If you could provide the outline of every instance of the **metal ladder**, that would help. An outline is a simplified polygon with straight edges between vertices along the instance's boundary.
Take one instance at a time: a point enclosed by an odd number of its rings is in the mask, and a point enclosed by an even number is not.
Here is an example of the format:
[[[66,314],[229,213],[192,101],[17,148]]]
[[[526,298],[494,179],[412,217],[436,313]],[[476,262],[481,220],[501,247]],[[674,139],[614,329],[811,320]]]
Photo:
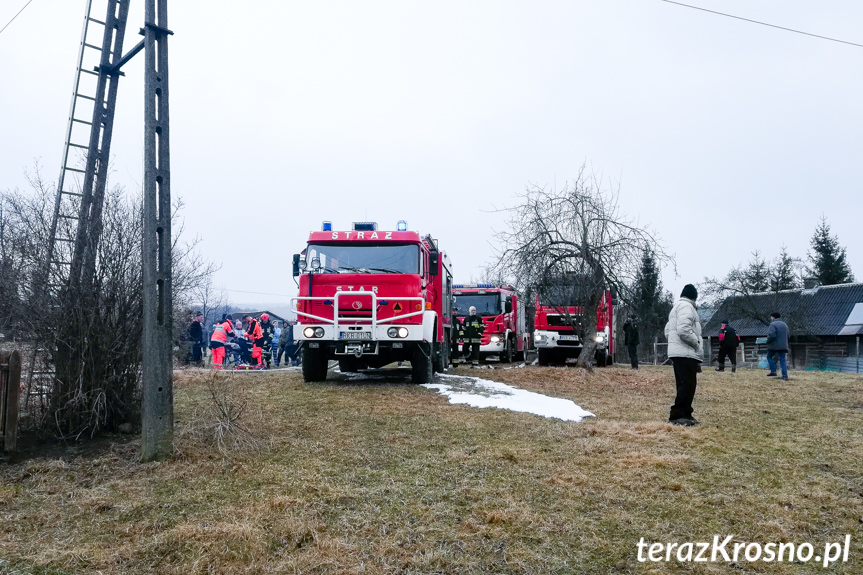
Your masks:
[[[44,285],[50,295],[57,295],[63,289],[92,281],[96,248],[101,233],[102,209],[106,184],[118,81],[121,74],[118,68],[143,47],[143,42],[126,57],[121,56],[130,0],[87,0],[72,97],[47,253]],[[101,12],[105,14],[104,21],[93,16]],[[81,154],[72,154],[75,149]]]

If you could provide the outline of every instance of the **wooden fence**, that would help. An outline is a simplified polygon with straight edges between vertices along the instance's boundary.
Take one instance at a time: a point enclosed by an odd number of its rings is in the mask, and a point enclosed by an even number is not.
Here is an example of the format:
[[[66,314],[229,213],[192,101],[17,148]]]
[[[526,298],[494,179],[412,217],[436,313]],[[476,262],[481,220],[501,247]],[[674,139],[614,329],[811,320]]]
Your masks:
[[[0,352],[0,441],[4,451],[8,452],[15,451],[17,435],[20,385],[21,365],[21,357],[18,351]]]

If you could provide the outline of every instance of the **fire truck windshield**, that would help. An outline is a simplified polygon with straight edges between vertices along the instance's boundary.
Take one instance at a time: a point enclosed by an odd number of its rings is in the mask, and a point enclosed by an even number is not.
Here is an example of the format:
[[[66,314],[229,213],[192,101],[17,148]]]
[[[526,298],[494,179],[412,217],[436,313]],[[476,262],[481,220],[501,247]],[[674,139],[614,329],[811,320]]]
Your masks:
[[[457,316],[467,316],[470,306],[476,306],[477,316],[496,316],[502,313],[500,294],[496,293],[490,294],[479,294],[472,293],[468,294],[455,295],[455,300],[454,309]]]
[[[329,244],[315,244],[309,245],[306,251],[306,257],[309,262],[316,258],[320,259],[321,269],[324,273],[382,273],[419,274],[419,246],[415,244],[401,245],[377,245],[365,243],[359,244],[354,243],[349,245]]]

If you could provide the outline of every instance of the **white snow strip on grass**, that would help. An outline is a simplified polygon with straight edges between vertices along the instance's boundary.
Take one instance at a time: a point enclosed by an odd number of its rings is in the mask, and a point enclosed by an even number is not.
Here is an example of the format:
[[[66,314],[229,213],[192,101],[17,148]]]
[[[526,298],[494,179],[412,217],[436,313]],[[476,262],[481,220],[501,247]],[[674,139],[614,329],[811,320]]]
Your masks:
[[[442,374],[436,376],[447,381],[447,384],[423,384],[423,387],[436,390],[449,398],[451,404],[465,404],[479,408],[494,407],[519,412],[531,413],[548,418],[555,418],[567,421],[581,422],[585,417],[596,417],[593,413],[585,410],[570,400],[551,397],[504,384],[484,379]]]

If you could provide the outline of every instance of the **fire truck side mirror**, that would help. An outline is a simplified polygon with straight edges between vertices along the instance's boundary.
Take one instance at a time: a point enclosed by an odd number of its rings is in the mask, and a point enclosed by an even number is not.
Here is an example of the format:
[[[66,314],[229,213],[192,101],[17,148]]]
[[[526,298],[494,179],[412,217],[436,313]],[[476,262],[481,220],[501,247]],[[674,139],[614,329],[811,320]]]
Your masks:
[[[429,259],[429,276],[435,276],[439,275],[440,257],[440,252],[431,252]]]
[[[299,264],[300,258],[300,254],[294,254],[292,258],[292,269],[293,277],[297,277],[300,275]]]
[[[513,304],[511,299],[507,299],[505,303],[505,313],[512,313],[513,309]]]

